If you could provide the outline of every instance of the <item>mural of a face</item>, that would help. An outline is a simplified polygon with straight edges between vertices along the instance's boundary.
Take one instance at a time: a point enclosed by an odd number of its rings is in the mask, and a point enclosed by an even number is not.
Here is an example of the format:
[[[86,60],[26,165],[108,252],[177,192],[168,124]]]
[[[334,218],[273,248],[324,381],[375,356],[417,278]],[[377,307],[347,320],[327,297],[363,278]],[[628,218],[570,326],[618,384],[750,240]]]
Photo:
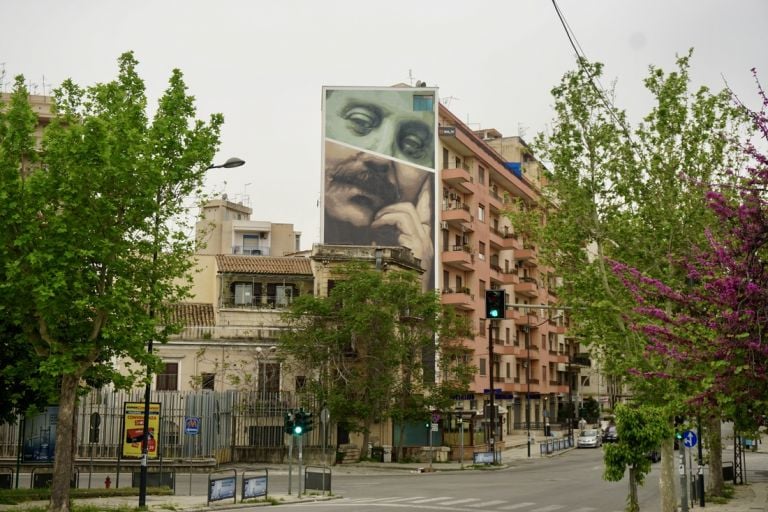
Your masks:
[[[407,91],[345,90],[328,90],[326,100],[326,137],[341,142],[370,151],[426,167],[434,168],[434,96],[429,94],[419,94]]]

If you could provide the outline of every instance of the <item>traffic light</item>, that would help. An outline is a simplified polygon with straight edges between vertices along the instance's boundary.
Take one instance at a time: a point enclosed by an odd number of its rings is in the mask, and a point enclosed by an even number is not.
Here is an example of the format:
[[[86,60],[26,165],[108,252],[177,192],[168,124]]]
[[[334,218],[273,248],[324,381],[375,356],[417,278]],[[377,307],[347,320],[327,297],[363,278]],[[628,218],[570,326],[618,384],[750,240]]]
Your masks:
[[[292,410],[289,411],[284,414],[284,433],[288,434],[292,434],[293,432],[295,419],[294,414]]]
[[[292,432],[294,436],[302,436],[305,432],[306,412],[302,409],[301,409],[295,413],[295,419]]]
[[[304,414],[303,430],[305,434],[306,433],[309,432],[313,430],[313,416],[312,412],[306,411]]]
[[[504,318],[506,306],[505,301],[506,298],[504,290],[496,289],[491,290],[486,290],[486,295],[485,299],[486,305],[486,319],[493,319]]]

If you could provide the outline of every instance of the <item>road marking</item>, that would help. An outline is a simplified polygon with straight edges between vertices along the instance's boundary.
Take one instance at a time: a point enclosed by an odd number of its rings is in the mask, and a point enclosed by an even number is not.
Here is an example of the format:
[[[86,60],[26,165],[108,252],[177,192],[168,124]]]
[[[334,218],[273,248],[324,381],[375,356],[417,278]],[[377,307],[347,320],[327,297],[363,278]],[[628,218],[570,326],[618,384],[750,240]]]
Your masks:
[[[529,512],[550,512],[558,510],[565,508],[565,505],[551,505],[549,506],[542,507],[535,509],[534,509]]]
[[[443,503],[440,504],[448,506],[451,505],[466,504],[471,502],[475,502],[480,500],[477,498],[466,498],[464,499],[459,499],[452,501],[450,501]]]
[[[597,509],[590,507],[581,507],[583,508],[576,509],[570,512],[592,512],[597,510]]]
[[[535,503],[529,502],[521,502],[523,503],[519,503],[505,507],[502,507],[501,510],[514,510],[531,506],[535,505]]]
[[[508,502],[508,500],[490,500],[492,501],[488,501],[475,504],[467,505],[470,507],[474,508],[478,508],[482,507],[485,508],[492,507],[498,505],[500,505]]]
[[[453,499],[453,497],[433,497],[435,498],[420,499],[416,501],[412,501],[411,503],[416,504],[426,503],[438,501],[449,500]]]

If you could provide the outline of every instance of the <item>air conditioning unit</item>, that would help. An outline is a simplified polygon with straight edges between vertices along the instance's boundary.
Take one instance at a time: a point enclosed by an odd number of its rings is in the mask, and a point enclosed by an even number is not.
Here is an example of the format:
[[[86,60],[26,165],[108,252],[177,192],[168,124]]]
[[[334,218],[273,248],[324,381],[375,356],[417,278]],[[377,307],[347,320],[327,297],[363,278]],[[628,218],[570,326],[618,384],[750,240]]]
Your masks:
[[[448,222],[446,221],[441,221],[440,225],[441,227],[441,229],[448,229]]]

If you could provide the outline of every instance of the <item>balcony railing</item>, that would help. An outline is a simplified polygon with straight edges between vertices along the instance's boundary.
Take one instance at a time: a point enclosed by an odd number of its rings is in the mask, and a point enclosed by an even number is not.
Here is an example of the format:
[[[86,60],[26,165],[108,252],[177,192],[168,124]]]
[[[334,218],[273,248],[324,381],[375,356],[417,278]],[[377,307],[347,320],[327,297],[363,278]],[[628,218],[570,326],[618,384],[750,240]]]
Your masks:
[[[289,307],[295,298],[288,296],[283,296],[255,295],[250,301],[236,300],[234,296],[226,296],[221,298],[220,304],[220,308],[262,309],[272,309]]]

